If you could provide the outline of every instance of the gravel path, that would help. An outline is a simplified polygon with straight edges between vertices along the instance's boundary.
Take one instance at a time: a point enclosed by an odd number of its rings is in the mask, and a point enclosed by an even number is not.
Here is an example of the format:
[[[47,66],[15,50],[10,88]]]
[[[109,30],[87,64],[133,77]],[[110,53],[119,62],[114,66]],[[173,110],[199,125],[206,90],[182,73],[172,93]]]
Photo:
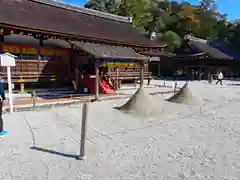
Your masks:
[[[235,86],[224,85],[226,86],[210,85],[205,82],[194,82],[189,84],[192,92],[203,98],[206,103],[202,106],[190,106],[170,103],[163,100],[170,95],[155,95],[155,100],[158,104],[160,109],[164,109],[162,115],[149,119],[145,119],[120,112],[112,107],[122,105],[126,100],[119,100],[90,103],[89,108],[86,148],[87,159],[81,161],[74,159],[79,153],[79,144],[81,124],[81,104],[49,109],[36,112],[23,112],[4,115],[5,127],[10,133],[0,140],[1,153],[0,158],[0,179],[9,180],[33,180],[76,180],[93,180],[125,180],[129,179],[140,180],[151,180],[155,179],[166,180],[174,179],[179,180],[195,180],[212,179],[216,180],[235,179],[240,179],[240,89]],[[160,80],[152,83],[162,83]]]

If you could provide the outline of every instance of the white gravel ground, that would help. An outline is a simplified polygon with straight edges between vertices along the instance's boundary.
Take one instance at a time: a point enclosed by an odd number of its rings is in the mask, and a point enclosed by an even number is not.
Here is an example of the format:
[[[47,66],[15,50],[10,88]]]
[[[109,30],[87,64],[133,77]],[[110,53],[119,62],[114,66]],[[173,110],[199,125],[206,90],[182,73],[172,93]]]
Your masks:
[[[159,105],[159,109],[165,109],[161,116],[149,119],[145,119],[125,114],[113,108],[124,103],[127,99],[93,103],[89,105],[89,110],[86,147],[86,159],[78,161],[74,158],[79,152],[79,144],[81,124],[81,105],[74,105],[35,112],[24,112],[4,115],[5,128],[9,131],[8,135],[0,139],[0,180],[7,180],[84,180],[88,179],[107,180],[121,179],[148,180],[158,179],[163,180],[197,180],[208,179],[221,180],[240,179],[240,90],[238,86],[223,85],[210,85],[205,82],[190,82],[189,87],[197,94],[205,100],[205,104],[201,106],[189,106],[170,103],[163,100],[168,96],[155,95],[155,100]],[[162,84],[162,80],[152,82]],[[230,81],[225,81],[224,84],[230,84]],[[179,82],[182,86],[185,82]]]

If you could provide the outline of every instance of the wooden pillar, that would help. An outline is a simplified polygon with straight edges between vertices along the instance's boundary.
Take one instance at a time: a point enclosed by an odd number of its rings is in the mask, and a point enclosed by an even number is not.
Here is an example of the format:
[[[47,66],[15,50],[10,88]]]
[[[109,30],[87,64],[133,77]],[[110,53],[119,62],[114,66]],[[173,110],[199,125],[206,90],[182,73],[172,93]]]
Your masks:
[[[20,89],[23,94],[24,92],[24,88],[25,90],[24,83],[22,81],[20,84]]]
[[[122,82],[121,78],[118,82],[118,87],[120,90]]]
[[[157,74],[159,78],[161,75],[161,65],[159,60],[158,65],[158,69],[157,67],[158,71]]]
[[[39,39],[39,44],[42,48],[44,46],[43,39]]]
[[[144,61],[140,61],[140,87],[143,87],[144,81]]]
[[[80,90],[79,89],[79,70],[77,66],[75,68],[75,75],[76,87],[76,91]]]
[[[200,67],[199,70],[199,75],[198,73],[199,77],[199,81],[201,81],[202,71],[202,67]]]
[[[40,67],[41,59],[41,55],[39,53],[38,57],[37,70],[39,74],[37,75],[41,75]],[[21,61],[22,61],[22,60],[21,59]]]
[[[115,82],[116,90],[120,89],[119,88],[119,76],[118,78],[119,74],[119,70],[117,66],[116,69],[116,77]]]
[[[96,77],[95,82],[95,100],[98,101],[99,101],[99,59],[95,59],[95,74],[96,76],[95,79]]]
[[[4,42],[4,35],[2,34],[0,34],[0,42]]]

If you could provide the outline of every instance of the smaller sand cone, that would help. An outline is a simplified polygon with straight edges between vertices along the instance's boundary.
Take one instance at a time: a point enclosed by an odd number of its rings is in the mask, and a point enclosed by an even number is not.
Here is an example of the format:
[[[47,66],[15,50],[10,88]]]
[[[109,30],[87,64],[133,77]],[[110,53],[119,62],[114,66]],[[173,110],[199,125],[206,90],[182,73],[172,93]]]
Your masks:
[[[133,113],[142,116],[150,116],[158,114],[161,112],[161,109],[157,106],[151,98],[149,94],[145,93],[144,88],[140,87],[135,93],[125,104],[120,107],[116,108],[119,110],[124,111],[129,113]]]
[[[203,103],[202,99],[192,94],[192,93],[188,87],[188,83],[185,83],[185,84],[180,90],[167,100],[167,101],[177,103],[191,105],[199,105]]]

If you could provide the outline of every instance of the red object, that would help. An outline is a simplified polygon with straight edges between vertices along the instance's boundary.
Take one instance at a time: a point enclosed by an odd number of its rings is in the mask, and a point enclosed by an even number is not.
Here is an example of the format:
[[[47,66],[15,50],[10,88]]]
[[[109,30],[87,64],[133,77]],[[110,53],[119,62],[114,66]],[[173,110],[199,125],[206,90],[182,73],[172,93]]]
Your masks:
[[[115,94],[115,92],[112,86],[104,80],[100,80],[99,85],[99,89],[100,93],[105,94]],[[93,94],[95,93],[95,79],[91,78],[90,78],[86,80],[85,81],[86,86],[90,89],[90,93]]]
[[[103,80],[101,80],[100,83],[100,93],[107,94],[115,94],[115,92],[113,88],[107,81]]]

